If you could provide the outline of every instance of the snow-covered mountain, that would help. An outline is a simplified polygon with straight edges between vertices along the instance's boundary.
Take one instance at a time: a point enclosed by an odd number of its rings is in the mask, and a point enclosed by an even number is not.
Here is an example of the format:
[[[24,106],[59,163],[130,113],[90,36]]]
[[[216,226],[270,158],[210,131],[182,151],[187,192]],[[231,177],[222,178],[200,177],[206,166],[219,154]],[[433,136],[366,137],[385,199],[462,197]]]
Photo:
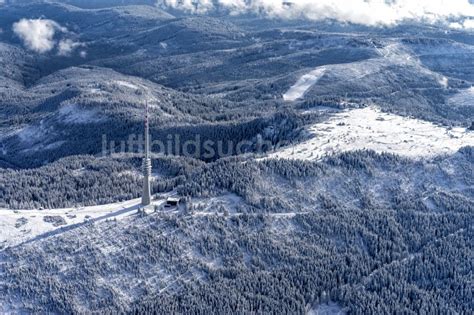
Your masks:
[[[267,19],[252,12],[230,15],[221,9],[199,12],[201,1],[186,9],[146,0],[0,1],[0,314],[174,313],[233,314],[257,313],[294,314],[344,313],[469,313],[472,308],[472,237],[474,202],[474,33],[462,25],[454,29],[448,22],[459,23],[464,21],[409,21],[384,27],[329,21]],[[145,103],[149,107],[152,144],[152,206],[141,207],[142,162],[139,142],[127,147],[127,140],[142,138]],[[170,196],[181,200],[178,207],[163,207]]]

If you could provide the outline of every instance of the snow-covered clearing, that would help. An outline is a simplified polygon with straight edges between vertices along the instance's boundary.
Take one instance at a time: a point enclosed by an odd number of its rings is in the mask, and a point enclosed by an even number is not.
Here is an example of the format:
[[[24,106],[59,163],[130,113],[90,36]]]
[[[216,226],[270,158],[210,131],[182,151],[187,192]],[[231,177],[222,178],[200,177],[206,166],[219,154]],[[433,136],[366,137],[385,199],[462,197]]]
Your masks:
[[[135,214],[140,206],[141,199],[134,199],[128,201],[104,205],[85,207],[58,209],[32,210],[16,210],[0,209],[0,248],[5,247],[14,246],[32,239],[53,236],[81,225],[88,222],[96,222],[111,219],[122,219]],[[159,200],[147,208],[151,209],[156,205],[160,205],[164,202]],[[49,222],[52,218],[59,219],[59,223]]]
[[[470,107],[470,106],[474,107],[474,86],[469,88],[461,91],[453,96],[449,99],[449,103],[451,106],[458,107]]]
[[[300,159],[307,160],[317,160],[323,156],[341,152],[363,149],[369,149],[379,152],[387,152],[413,158],[420,158],[453,153],[464,146],[474,145],[474,132],[461,128],[455,128],[451,129],[416,119],[385,113],[374,107],[369,107],[360,109],[353,109],[336,114],[326,122],[316,124],[309,128],[309,132],[315,137],[293,146],[282,149],[270,154],[269,157],[274,158]]]
[[[221,196],[216,197],[204,198],[194,198],[192,203],[198,210],[194,211],[193,216],[202,216],[215,215],[218,208],[219,209],[226,209],[230,214],[234,214],[239,212],[239,207],[244,203],[243,199],[239,196],[233,193],[229,193]]]
[[[21,152],[28,153],[43,150],[49,150],[57,148],[64,144],[64,141],[54,141],[54,136],[58,134],[55,130],[53,125],[49,124],[42,119],[39,124],[31,125],[22,128],[17,130],[10,134],[11,135],[16,134],[19,138],[22,144],[28,146]]]
[[[82,124],[98,122],[104,120],[99,114],[96,110],[80,108],[78,105],[73,104],[69,104],[60,108],[59,113],[62,118],[63,118],[63,122],[71,123],[76,124]]]
[[[323,303],[316,306],[315,308],[308,311],[307,315],[342,315],[348,313],[341,306],[333,302],[329,302],[327,303]]]
[[[294,101],[303,97],[306,92],[323,76],[326,70],[325,68],[316,68],[316,69],[302,76],[283,96],[284,101]]]
[[[21,129],[17,130],[17,134],[21,141],[29,144],[33,144],[42,141],[46,138],[47,138],[47,134],[53,131],[52,127],[45,124],[43,119],[41,120],[39,125],[29,125]]]
[[[136,90],[140,88],[136,85],[129,82],[120,80],[116,80],[115,83],[120,86],[125,87]]]

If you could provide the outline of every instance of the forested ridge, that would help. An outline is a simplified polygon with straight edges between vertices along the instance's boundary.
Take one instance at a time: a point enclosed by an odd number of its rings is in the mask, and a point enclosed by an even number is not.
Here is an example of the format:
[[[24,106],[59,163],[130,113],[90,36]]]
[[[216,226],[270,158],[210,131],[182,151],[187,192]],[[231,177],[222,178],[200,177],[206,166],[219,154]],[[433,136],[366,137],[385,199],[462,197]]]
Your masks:
[[[307,12],[289,20],[207,9],[225,1],[168,1],[144,0],[0,0],[0,313],[25,314],[309,314],[329,313],[370,314],[473,314],[474,151],[471,134],[474,127],[474,33],[468,30],[469,17],[439,14],[447,20],[397,20],[383,27],[363,18],[361,23],[301,19]],[[127,140],[144,136],[145,103],[148,109],[152,148],[152,207],[141,207],[143,153],[138,143],[128,147]],[[181,204],[171,208],[163,206],[169,196],[178,197]],[[280,8],[285,10],[300,7],[287,1]],[[385,0],[398,14],[403,6]],[[245,0],[238,7],[247,7],[252,0]],[[179,6],[171,10],[165,3]],[[189,10],[180,12],[181,4]]]
[[[106,313],[301,313],[330,301],[349,313],[452,313],[469,313],[472,308],[472,231],[473,220],[472,181],[473,149],[467,146],[452,156],[416,162],[393,155],[363,151],[347,153],[318,162],[275,160],[258,161],[233,157],[206,164],[183,159],[161,161],[162,171],[169,178],[181,177],[180,181],[174,183],[186,201],[185,211],[175,215],[162,212],[133,217],[125,221],[110,221],[97,224],[86,224],[55,237],[7,249],[2,252],[2,269],[9,282],[0,282],[0,288],[9,296],[22,297],[21,310],[38,312],[82,312],[86,309]],[[219,197],[234,193],[242,201],[234,206],[210,202]],[[453,175],[447,184],[445,171]],[[97,276],[108,281],[95,282]],[[156,273],[168,276],[155,278]],[[21,263],[27,256],[29,264]],[[440,166],[433,172],[432,165]]]

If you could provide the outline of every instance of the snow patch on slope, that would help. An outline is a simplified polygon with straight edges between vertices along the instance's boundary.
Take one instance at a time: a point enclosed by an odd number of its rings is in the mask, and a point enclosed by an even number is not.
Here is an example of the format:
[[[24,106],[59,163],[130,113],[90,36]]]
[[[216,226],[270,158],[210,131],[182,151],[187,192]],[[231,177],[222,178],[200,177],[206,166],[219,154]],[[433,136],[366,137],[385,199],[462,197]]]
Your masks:
[[[469,87],[471,88],[467,89],[461,91],[455,95],[450,98],[448,102],[451,106],[458,107],[467,107],[474,106],[474,87]]]
[[[294,101],[303,97],[306,92],[315,84],[316,84],[326,71],[324,67],[322,68],[318,68],[302,76],[283,96],[284,101]]]
[[[363,149],[369,149],[379,152],[388,152],[412,158],[420,158],[453,153],[462,147],[474,144],[474,133],[462,128],[455,128],[451,129],[416,119],[385,113],[374,107],[369,107],[361,109],[355,109],[338,113],[326,122],[315,124],[308,130],[314,137],[309,140],[273,153],[268,156],[272,158],[280,158],[310,160],[317,160],[324,156],[342,152]]]
[[[120,80],[116,80],[115,83],[120,86],[135,90],[138,90],[139,88],[138,86],[129,82]]]
[[[315,308],[308,311],[307,315],[342,315],[347,314],[346,310],[344,309],[339,305],[333,302],[327,302],[329,303],[324,303],[320,304],[316,307]]]
[[[64,106],[58,111],[64,122],[68,123],[81,124],[99,122],[103,120],[95,110],[90,110],[81,108],[73,103],[68,105]]]

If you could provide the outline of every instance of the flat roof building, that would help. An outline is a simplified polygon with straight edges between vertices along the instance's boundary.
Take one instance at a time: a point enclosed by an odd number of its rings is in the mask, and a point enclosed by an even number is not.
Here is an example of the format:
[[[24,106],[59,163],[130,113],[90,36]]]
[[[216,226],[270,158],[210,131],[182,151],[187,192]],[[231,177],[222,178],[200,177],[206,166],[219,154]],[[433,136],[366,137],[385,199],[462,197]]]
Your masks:
[[[180,198],[174,197],[171,197],[167,198],[165,205],[166,208],[175,207],[177,207],[178,206],[180,202]]]

